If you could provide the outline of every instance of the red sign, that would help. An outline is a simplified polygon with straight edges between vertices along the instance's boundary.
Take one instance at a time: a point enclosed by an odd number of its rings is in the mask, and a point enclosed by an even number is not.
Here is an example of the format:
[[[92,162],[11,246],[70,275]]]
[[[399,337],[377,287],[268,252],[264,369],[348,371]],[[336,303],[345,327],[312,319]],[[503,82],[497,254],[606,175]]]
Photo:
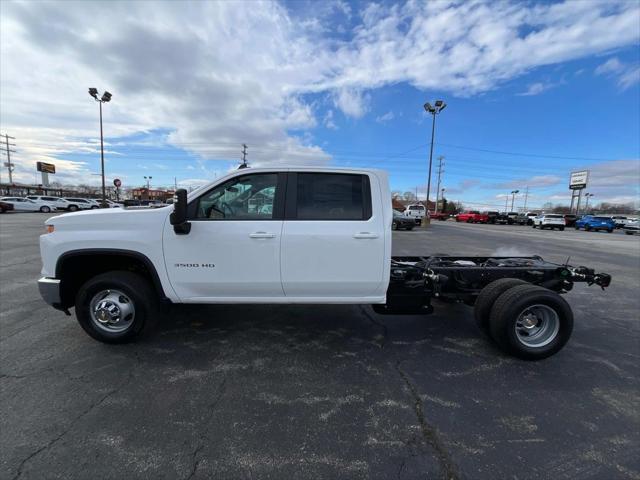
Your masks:
[[[120,188],[122,183],[120,179],[117,178],[113,180],[113,183],[116,188]]]

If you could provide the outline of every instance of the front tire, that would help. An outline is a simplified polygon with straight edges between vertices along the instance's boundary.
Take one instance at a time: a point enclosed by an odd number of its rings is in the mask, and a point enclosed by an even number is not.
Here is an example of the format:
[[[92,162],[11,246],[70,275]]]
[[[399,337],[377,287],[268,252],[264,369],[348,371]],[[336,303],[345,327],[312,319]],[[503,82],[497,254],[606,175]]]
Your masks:
[[[393,221],[395,222],[392,222],[392,230],[396,230],[398,229],[398,225],[397,222]]]
[[[45,213],[49,213],[51,212],[51,208],[47,206],[43,206],[40,208],[40,212]]]
[[[75,205],[70,205],[68,209],[69,209],[70,212],[74,212],[78,210],[78,207]]]
[[[560,232],[561,231],[564,231],[565,229],[565,227],[559,227]]]
[[[573,316],[570,306],[559,294],[545,288],[533,285],[521,285],[509,289],[497,299],[491,311],[490,322],[490,328],[491,336],[504,351],[519,358],[527,360],[538,360],[546,358],[560,351],[570,338],[573,327]]]
[[[98,341],[114,344],[131,342],[141,336],[151,334],[158,320],[157,301],[157,296],[148,281],[139,275],[125,271],[113,271],[98,275],[90,279],[81,287],[76,296],[75,308],[78,321],[85,332]]]

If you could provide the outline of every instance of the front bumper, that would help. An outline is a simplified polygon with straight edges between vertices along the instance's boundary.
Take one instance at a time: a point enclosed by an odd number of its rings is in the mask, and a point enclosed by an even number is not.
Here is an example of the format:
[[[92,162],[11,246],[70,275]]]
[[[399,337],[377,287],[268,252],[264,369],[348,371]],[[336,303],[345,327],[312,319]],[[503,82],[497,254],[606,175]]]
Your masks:
[[[61,303],[60,288],[60,280],[53,278],[43,277],[38,280],[38,285],[39,291],[42,297],[46,303],[56,308],[60,308]]]

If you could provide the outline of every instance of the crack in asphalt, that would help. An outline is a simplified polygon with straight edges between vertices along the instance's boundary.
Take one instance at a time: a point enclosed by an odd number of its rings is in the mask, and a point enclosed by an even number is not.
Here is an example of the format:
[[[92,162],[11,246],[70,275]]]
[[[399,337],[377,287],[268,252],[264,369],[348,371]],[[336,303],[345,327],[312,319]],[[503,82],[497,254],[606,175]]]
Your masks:
[[[192,459],[192,465],[191,472],[185,480],[191,480],[197,472],[200,463],[203,459],[197,459],[198,454],[205,448],[205,441],[211,441],[207,434],[208,428],[216,408],[225,392],[226,383],[227,379],[227,375],[225,375],[220,385],[218,394],[212,403],[210,403],[208,407],[209,413],[204,423],[205,427],[203,431],[200,435],[200,441],[192,453],[191,457]]]
[[[26,457],[19,463],[16,474],[12,480],[16,480],[22,476],[23,470],[26,464],[42,452],[50,448],[67,434],[76,424],[79,421],[97,407],[98,407],[110,397],[118,392],[129,384],[133,377],[133,368],[127,378],[120,386],[110,391],[94,402],[79,415],[71,421],[66,429],[57,436],[41,447]],[[141,361],[138,354],[136,351],[135,355],[138,363]]]
[[[423,437],[426,442],[435,452],[443,472],[445,480],[458,480],[459,478],[455,465],[451,457],[447,451],[437,432],[436,428],[428,423],[424,414],[422,401],[419,395],[416,387],[411,381],[408,375],[400,367],[401,361],[398,361],[395,368],[408,388],[414,401],[414,410],[418,420]]]
[[[372,323],[376,325],[382,329],[383,333],[383,337],[382,341],[379,345],[381,349],[383,349],[388,339],[388,330],[387,326],[383,323],[378,321],[366,310],[364,306],[360,305],[360,309],[363,315]]]

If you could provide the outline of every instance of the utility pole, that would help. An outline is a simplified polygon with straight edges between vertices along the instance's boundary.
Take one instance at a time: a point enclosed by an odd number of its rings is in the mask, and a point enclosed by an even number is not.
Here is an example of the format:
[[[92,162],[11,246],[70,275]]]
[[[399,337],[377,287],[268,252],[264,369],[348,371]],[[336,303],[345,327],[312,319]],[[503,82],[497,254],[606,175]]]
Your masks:
[[[507,194],[505,197],[505,212],[508,212],[508,198],[509,198]]]
[[[241,151],[242,155],[242,162],[239,168],[246,168],[248,167],[246,159],[247,153],[247,148],[248,148],[246,144],[243,144],[243,150]]]
[[[526,186],[525,194],[524,205],[524,210],[525,214],[527,210],[527,206],[528,194],[529,188],[530,187]]]
[[[9,184],[13,184],[12,176],[12,172],[15,165],[11,163],[11,159],[10,154],[17,152],[9,147],[15,147],[15,144],[9,143],[9,139],[15,140],[15,137],[9,136],[6,134],[4,134],[5,140],[6,149],[4,153],[6,154],[7,158],[7,162],[5,162],[5,166],[8,168],[9,180]]]
[[[439,163],[438,168],[438,172],[437,189],[436,194],[435,213],[438,213],[438,200],[440,191],[441,179],[442,173],[444,173],[443,167],[444,159],[445,157],[441,155],[441,156],[438,157]]]
[[[177,177],[174,177],[174,191],[177,191]]]

